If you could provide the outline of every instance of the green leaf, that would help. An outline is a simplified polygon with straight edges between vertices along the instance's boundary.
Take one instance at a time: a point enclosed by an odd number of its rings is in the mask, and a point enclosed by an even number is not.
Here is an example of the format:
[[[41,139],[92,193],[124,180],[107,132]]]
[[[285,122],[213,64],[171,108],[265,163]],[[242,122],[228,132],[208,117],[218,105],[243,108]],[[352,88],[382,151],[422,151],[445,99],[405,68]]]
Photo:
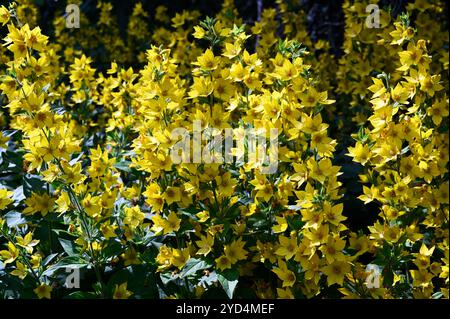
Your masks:
[[[26,221],[23,217],[21,213],[14,211],[10,211],[12,212],[8,212],[5,216],[8,227],[12,228],[26,223]]]
[[[208,274],[201,277],[199,281],[199,285],[206,286],[211,286],[216,282],[218,281],[217,275],[218,274],[214,271]]]
[[[439,291],[440,292],[437,292],[432,295],[432,299],[440,299],[444,297],[443,293]]]
[[[107,259],[109,258],[118,256],[123,251],[123,247],[122,246],[119,242],[115,241],[111,241],[101,252],[102,257],[106,260]]]
[[[51,262],[57,255],[58,257],[58,254],[54,253],[55,254],[51,254],[46,257],[42,262],[42,265],[45,266]]]
[[[41,179],[34,175],[28,174],[23,177],[23,192],[26,197],[30,197],[32,192],[41,193],[45,190],[45,184]]]
[[[130,167],[129,167],[131,163],[130,161],[122,161],[115,164],[114,163],[114,167],[118,169],[119,170],[129,173],[132,171]]]
[[[390,268],[386,267],[383,270],[383,285],[388,286],[392,286],[394,279],[394,273]]]
[[[12,199],[16,202],[19,202],[25,199],[26,198],[23,192],[23,186],[18,186],[14,191]]]
[[[232,299],[236,287],[238,283],[239,273],[237,270],[234,269],[232,270],[221,273],[217,273],[217,277],[224,290],[229,298]]]
[[[49,83],[47,84],[42,88],[42,92],[48,92],[48,91],[51,86],[51,84]],[[38,3],[41,3],[37,5],[42,5],[43,1],[44,0],[37,0]]]
[[[162,283],[165,285],[172,281],[178,280],[179,278],[179,274],[167,273],[161,273],[160,276]]]
[[[96,295],[92,293],[88,292],[76,291],[72,293],[71,293],[64,298],[65,299],[92,299],[96,298]]]
[[[89,263],[85,260],[78,256],[69,256],[63,258],[55,264],[46,269],[41,275],[44,276],[50,276],[56,271],[60,269],[65,268],[74,269],[87,267]]]
[[[59,241],[61,245],[64,250],[68,255],[69,256],[73,256],[77,254],[77,253],[75,250],[76,247],[75,246],[72,241],[66,239],[60,238],[58,238]]]
[[[133,292],[135,298],[156,298],[158,295],[158,291],[156,283],[154,279],[154,272],[156,267],[152,267],[148,265],[144,265],[132,265],[120,270],[113,274],[107,284],[107,290],[111,295],[115,289],[115,285],[119,285],[127,281],[127,288]]]
[[[202,260],[194,258],[192,258],[188,260],[188,261],[185,265],[180,273],[180,277],[182,278],[197,274],[197,271],[210,268],[212,265]]]

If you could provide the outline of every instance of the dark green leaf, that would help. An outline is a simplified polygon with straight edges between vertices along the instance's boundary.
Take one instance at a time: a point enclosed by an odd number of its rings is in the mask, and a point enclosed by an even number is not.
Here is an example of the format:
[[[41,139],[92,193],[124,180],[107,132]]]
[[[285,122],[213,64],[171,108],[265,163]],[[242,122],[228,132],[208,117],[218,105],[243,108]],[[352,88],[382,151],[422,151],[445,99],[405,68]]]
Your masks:
[[[197,274],[197,271],[209,268],[213,266],[204,261],[199,259],[191,258],[185,265],[182,270],[180,274],[181,279],[182,278]]]
[[[54,265],[51,266],[46,270],[42,273],[42,276],[50,276],[56,271],[63,268],[72,269],[82,268],[87,267],[89,263],[85,260],[80,257],[76,256],[69,256],[63,258]]]
[[[26,221],[23,217],[21,213],[14,211],[10,211],[12,212],[8,212],[5,216],[8,227],[10,227],[12,228],[26,223]]]
[[[68,256],[72,256],[76,255],[77,252],[76,252],[74,243],[71,241],[66,239],[60,238],[58,238],[59,241],[61,245],[64,250],[68,255]]]
[[[218,273],[217,276],[218,280],[222,286],[228,297],[231,299],[233,298],[234,291],[238,283],[239,273],[237,270],[230,270],[232,271],[227,271],[222,273]]]

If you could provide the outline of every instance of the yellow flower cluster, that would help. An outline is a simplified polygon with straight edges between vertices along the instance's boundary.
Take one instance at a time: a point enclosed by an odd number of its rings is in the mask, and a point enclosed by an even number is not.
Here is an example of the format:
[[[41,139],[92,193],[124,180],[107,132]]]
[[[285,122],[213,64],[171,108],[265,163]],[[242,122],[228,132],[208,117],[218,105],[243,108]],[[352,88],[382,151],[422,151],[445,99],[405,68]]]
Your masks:
[[[200,298],[205,297],[284,298],[448,298],[449,237],[448,118],[448,34],[433,17],[443,14],[443,2],[417,0],[406,7],[409,14],[418,13],[414,21],[405,12],[396,18],[381,7],[378,29],[366,25],[368,1],[344,1],[345,30],[342,56],[334,57],[326,40],[312,41],[306,31],[304,10],[293,10],[294,2],[277,0],[277,8],[264,9],[260,20],[249,26],[244,24],[231,0],[226,0],[215,18],[203,18],[199,11],[183,11],[170,17],[165,6],[158,7],[154,16],[157,26],[150,32],[149,15],[138,2],[134,7],[126,30],[127,41],[122,40],[110,3],[99,1],[95,28],[82,12],[79,29],[67,29],[62,12],[54,22],[54,35],[49,39],[36,24],[38,11],[29,0],[0,7],[0,25],[4,40],[0,55],[0,297]],[[343,164],[359,169],[352,182],[362,189],[356,199],[378,208],[366,219],[375,221],[371,226],[352,227],[343,198],[348,191],[342,181],[349,178]],[[265,175],[260,158],[251,155],[252,141],[246,131],[266,139],[266,132],[277,131],[276,149],[256,147],[255,153],[277,162],[277,169]],[[229,155],[246,159],[226,161],[221,153],[213,152],[215,138],[225,138],[228,131],[236,138]],[[181,162],[175,162],[172,151],[179,141],[173,132],[182,128],[191,137]],[[71,290],[65,279],[69,270],[81,271],[82,289]],[[196,162],[195,146],[211,151]],[[12,284],[3,288],[2,277]],[[104,54],[94,53],[101,46]]]

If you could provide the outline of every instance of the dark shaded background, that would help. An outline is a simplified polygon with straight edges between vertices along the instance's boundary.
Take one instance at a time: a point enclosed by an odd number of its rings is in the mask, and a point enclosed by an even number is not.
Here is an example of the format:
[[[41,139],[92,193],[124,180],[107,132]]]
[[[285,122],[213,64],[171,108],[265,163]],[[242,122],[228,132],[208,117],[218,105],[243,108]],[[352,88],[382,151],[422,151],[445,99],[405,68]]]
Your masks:
[[[285,0],[289,5],[290,10],[297,11],[301,8],[307,13],[307,27],[312,40],[325,39],[330,42],[332,53],[340,57],[341,53],[341,47],[343,39],[344,25],[344,17],[342,11],[342,6],[343,0]],[[196,9],[206,16],[212,16],[219,11],[223,2],[211,0],[140,0],[145,10],[150,13],[149,18],[150,26],[153,19],[155,8],[160,5],[165,5],[168,9],[168,13],[171,17],[176,13],[185,10],[191,10]],[[235,5],[239,12],[245,23],[252,23],[257,20],[261,9],[272,7],[276,7],[275,0],[234,0]],[[58,0],[35,0],[35,3],[40,7],[41,17],[40,26],[46,31],[50,31],[53,18],[57,9],[63,10],[70,1]],[[121,32],[124,37],[129,17],[131,15],[134,5],[139,1],[133,0],[107,0],[103,2],[111,2],[120,27]],[[408,2],[413,2],[410,0],[381,0],[380,5],[390,5],[393,10],[393,14],[396,15],[403,10]],[[96,10],[97,0],[84,0],[81,9],[87,15],[94,18],[97,12]]]

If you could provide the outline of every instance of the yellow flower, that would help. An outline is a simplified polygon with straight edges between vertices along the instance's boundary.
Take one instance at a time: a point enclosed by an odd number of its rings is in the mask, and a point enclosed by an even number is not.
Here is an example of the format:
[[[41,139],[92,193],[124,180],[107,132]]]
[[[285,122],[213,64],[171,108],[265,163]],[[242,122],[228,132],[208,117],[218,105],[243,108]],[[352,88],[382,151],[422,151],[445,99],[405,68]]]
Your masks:
[[[14,193],[5,189],[1,188],[0,191],[0,210],[5,209],[9,204],[13,202],[12,198],[13,194]]]
[[[22,213],[27,214],[34,214],[39,212],[40,213],[44,216],[48,213],[52,211],[55,200],[52,198],[46,193],[45,193],[41,195],[34,193],[32,193],[30,197],[25,200],[25,203],[27,206]]]
[[[139,258],[139,253],[132,247],[130,248],[128,248],[124,253],[120,254],[124,261],[124,265],[126,266],[140,264],[141,262]]]
[[[289,238],[284,236],[279,236],[279,246],[276,250],[275,253],[280,256],[284,257],[287,260],[291,259],[296,253],[298,248],[297,241],[297,236],[294,235]]]
[[[280,289],[282,288],[277,288],[277,294],[279,299],[295,299],[290,288]]]
[[[262,198],[265,202],[269,202],[273,195],[273,189],[271,185],[269,184],[264,184],[256,189],[258,189],[258,190],[255,196],[255,198]]]
[[[87,195],[81,202],[86,212],[90,217],[94,218],[100,215],[102,207],[101,209],[100,197],[98,196],[92,196],[91,194],[87,194]]]
[[[232,264],[230,260],[226,255],[222,255],[216,259],[215,260],[217,267],[222,271],[227,269],[231,269],[232,265]]]
[[[307,93],[304,93],[300,94],[300,97],[302,105],[308,107],[313,107],[317,105],[318,104],[332,104],[336,101],[334,100],[329,100],[328,98],[328,94],[326,91],[322,92],[318,92],[313,87],[309,88]]]
[[[225,245],[224,250],[225,255],[229,258],[230,262],[233,264],[241,260],[245,260],[247,257],[247,251],[243,248],[245,244],[246,243],[242,241],[242,238],[237,239],[239,240],[234,241],[230,244],[229,245]]]
[[[231,174],[232,173],[228,172],[221,176],[217,176],[215,179],[216,183],[217,183],[218,191],[221,195],[225,197],[230,197],[233,193],[234,189],[235,185],[236,187],[237,181],[232,178],[231,179]]]
[[[338,236],[339,235],[335,235],[332,237],[330,236],[325,244],[320,247],[320,251],[322,252],[326,259],[328,263],[332,263],[336,260],[341,261],[345,259],[345,257],[343,253],[343,249],[345,248],[345,241]]]
[[[405,26],[400,22],[395,22],[394,25],[397,29],[391,32],[390,31],[391,38],[392,36],[392,40],[391,44],[401,45],[404,41],[410,40],[414,34],[414,29],[410,27],[406,26]]]
[[[280,266],[271,270],[277,275],[280,280],[282,280],[282,287],[291,287],[295,284],[296,280],[296,278],[295,273],[288,269],[287,265],[284,261],[279,259],[278,262],[278,266]]]
[[[113,295],[113,299],[127,299],[134,294],[131,291],[127,290],[127,282],[125,282],[119,285],[116,284],[115,287]]]
[[[200,77],[196,77],[195,76],[193,86],[192,84],[191,89],[189,92],[189,96],[190,98],[205,97],[209,96],[213,91],[214,88],[213,84],[209,78]]]
[[[6,265],[6,264],[14,262],[18,257],[19,255],[19,251],[16,247],[12,242],[8,242],[7,246],[8,248],[8,250],[4,250],[0,251],[0,256],[2,259],[4,264]]]
[[[322,268],[322,272],[327,276],[327,282],[329,286],[330,286],[336,283],[342,286],[345,277],[350,271],[351,267],[349,263],[345,261],[334,261],[334,262]]]
[[[232,59],[240,54],[241,50],[241,44],[240,44],[236,42],[234,43],[225,43],[225,49],[222,55],[230,59]]]
[[[150,184],[142,194],[146,197],[146,203],[151,207],[154,212],[159,212],[162,210],[164,203],[164,198],[160,193],[160,189],[158,185],[156,184]]]
[[[41,51],[43,51],[47,44],[48,37],[41,34],[41,30],[38,26],[30,30],[28,24],[25,24],[22,28],[22,30],[25,34],[25,42],[28,47],[34,50]]]
[[[431,280],[434,276],[425,269],[420,269],[418,270],[410,270],[411,277],[413,278],[413,286],[416,287],[423,287],[423,288],[427,287],[431,285]]]
[[[51,294],[52,290],[53,290],[51,286],[47,285],[42,283],[42,284],[33,290],[40,300],[41,299],[45,298],[47,299],[51,299]]]
[[[276,67],[274,75],[277,78],[283,81],[288,81],[294,78],[298,75],[298,71],[294,64],[293,64],[287,59],[285,59],[281,67]]]
[[[199,248],[197,252],[197,254],[204,255],[204,256],[208,255],[211,251],[213,247],[214,243],[214,237],[209,234],[209,233],[205,236],[201,235],[200,238],[200,240],[196,241],[196,243]]]
[[[233,85],[227,80],[225,80],[220,78],[214,81],[214,97],[216,97],[224,101],[228,101],[233,95],[235,92]]]
[[[304,236],[310,240],[312,246],[319,246],[324,243],[325,243],[328,237],[329,233],[329,227],[326,223],[326,225],[321,224],[317,229],[312,228],[309,230],[304,232]]]
[[[190,258],[190,253],[188,248],[185,248],[181,249],[173,249],[172,251],[172,255],[170,261],[171,264],[176,267],[180,269],[185,265]]]
[[[7,142],[9,141],[9,137],[4,135],[1,132],[0,134],[0,148],[7,148]]]
[[[195,215],[199,218],[199,222],[202,223],[206,222],[209,218],[210,216],[208,211],[202,211],[198,213]]]
[[[70,207],[71,203],[70,197],[69,196],[67,192],[63,191],[56,201],[54,202],[56,203],[58,207],[56,210],[57,212],[64,213],[68,211]]]
[[[248,76],[249,72],[250,71],[239,62],[236,62],[231,66],[230,71],[229,77],[232,81],[237,82],[241,82]]]
[[[217,68],[218,65],[220,60],[220,57],[215,57],[213,53],[210,49],[208,49],[204,52],[205,53],[197,58],[197,62],[195,62],[192,64],[199,66],[201,70],[207,71],[211,71]]]
[[[181,198],[181,193],[180,188],[176,187],[167,187],[163,195],[163,197],[166,203],[169,205],[175,202],[179,202]]]
[[[362,254],[366,252],[369,248],[369,243],[368,245],[369,240],[364,236],[357,237],[356,234],[352,233],[350,238],[349,240],[349,244],[351,248],[357,251],[356,255],[353,256],[357,256]]]
[[[1,6],[0,9],[0,22],[3,26],[4,25],[8,22],[10,18],[10,14],[8,9],[4,6]]]
[[[449,113],[448,99],[443,99],[435,102],[431,107],[427,109],[427,114],[432,117],[432,120],[434,124],[438,126],[441,122],[443,117],[448,117]]]
[[[33,252],[33,247],[37,245],[40,241],[32,238],[32,234],[33,233],[29,232],[25,235],[25,237],[20,236],[16,236],[15,240],[16,238],[17,245],[23,247],[28,252],[26,253],[32,254]]]
[[[135,206],[131,207],[125,207],[124,210],[125,214],[125,218],[123,220],[124,224],[129,226],[133,229],[137,228],[137,227],[143,223],[145,216],[138,206]]]
[[[160,266],[158,268],[159,270],[170,267],[172,255],[172,249],[164,244],[160,247],[158,255],[157,254],[156,260]]]
[[[103,223],[100,227],[100,229],[103,235],[106,239],[113,238],[117,236],[115,232],[115,230],[119,227],[116,225],[111,225],[108,221],[107,223]]]
[[[364,145],[360,142],[356,142],[355,147],[350,147],[349,146],[347,155],[353,157],[353,161],[360,163],[364,166],[370,159],[371,155],[370,150],[367,144],[365,145]]]
[[[163,230],[164,234],[165,234],[177,231],[179,230],[181,222],[181,219],[179,219],[176,213],[172,211],[168,214],[167,219],[164,224],[164,228]]]
[[[206,33],[204,29],[202,27],[198,26],[194,26],[194,31],[193,36],[198,39],[202,39],[205,35]]]
[[[16,261],[16,269],[15,269],[10,273],[13,275],[19,277],[22,281],[28,274],[27,267],[18,261]]]
[[[277,223],[277,225],[272,226],[272,231],[273,229],[274,233],[281,233],[285,231],[288,227],[288,224],[285,218],[283,217],[275,216]]]

